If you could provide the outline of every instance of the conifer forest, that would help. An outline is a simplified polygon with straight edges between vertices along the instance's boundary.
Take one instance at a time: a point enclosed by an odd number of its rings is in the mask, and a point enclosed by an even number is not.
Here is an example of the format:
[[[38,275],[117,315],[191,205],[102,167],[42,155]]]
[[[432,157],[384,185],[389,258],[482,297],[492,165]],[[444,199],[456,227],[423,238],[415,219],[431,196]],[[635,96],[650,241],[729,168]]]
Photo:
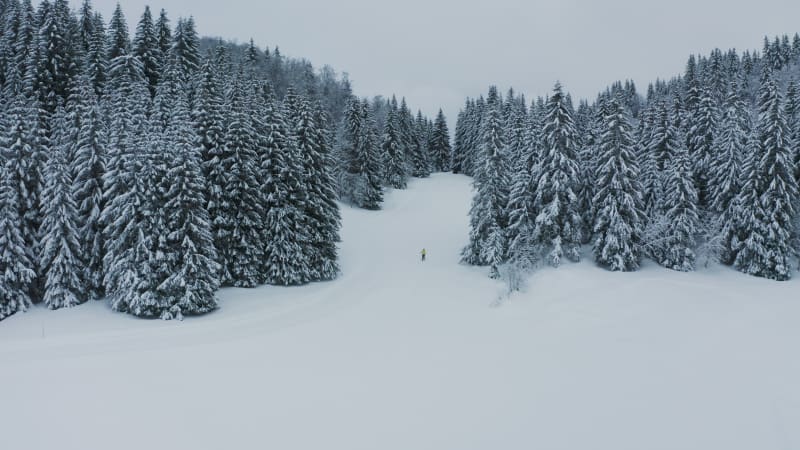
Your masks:
[[[316,71],[309,61],[284,57],[278,50],[200,37],[193,18],[171,19],[165,11],[144,10],[131,28],[120,4],[108,21],[87,1],[75,12],[66,0],[41,1],[35,8],[30,0],[0,1],[0,171],[0,320],[42,302],[49,309],[72,307],[88,301],[106,299],[113,310],[143,317],[177,318],[205,313],[218,307],[216,292],[220,286],[295,285],[335,279],[340,271],[337,259],[340,223],[339,200],[368,209],[380,209],[385,188],[404,188],[409,178],[451,169],[448,127],[442,112],[433,120],[413,111],[404,99],[360,99],[352,93],[349,79],[326,66]]]
[[[747,274],[774,280],[788,280],[797,269],[800,152],[800,35],[791,39],[786,35],[764,40],[762,51],[715,50],[708,55],[689,57],[684,73],[668,81],[658,80],[650,84],[643,96],[632,81],[616,82],[593,100],[575,102],[558,82],[549,97],[528,100],[511,88],[504,97],[493,85],[485,96],[468,99],[457,118],[452,171],[473,176],[476,193],[471,208],[469,244],[463,249],[462,262],[490,267],[492,278],[505,273],[514,288],[520,276],[543,264],[555,266],[580,259],[582,246],[589,245],[595,263],[612,271],[636,271],[644,257],[675,271],[692,271],[713,261]]]
[[[224,0],[0,0],[0,450],[800,450],[800,45],[800,1],[480,0]]]

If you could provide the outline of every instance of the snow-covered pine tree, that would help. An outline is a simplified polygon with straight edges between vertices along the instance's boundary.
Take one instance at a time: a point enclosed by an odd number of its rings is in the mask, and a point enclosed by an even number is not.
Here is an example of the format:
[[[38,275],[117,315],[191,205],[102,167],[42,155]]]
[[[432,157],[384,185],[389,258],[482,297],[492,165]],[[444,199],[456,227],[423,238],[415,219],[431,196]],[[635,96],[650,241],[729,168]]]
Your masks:
[[[789,141],[792,146],[792,150],[794,166],[794,173],[796,181],[800,183],[800,89],[796,80],[792,79],[788,84],[786,95],[786,104],[785,108],[786,120],[789,131]]]
[[[171,49],[173,40],[172,35],[172,31],[170,25],[170,21],[165,10],[161,9],[160,13],[155,25],[158,41],[159,52],[166,61]]]
[[[84,263],[81,258],[81,247],[79,239],[79,221],[68,157],[69,149],[69,131],[64,128],[70,125],[66,118],[66,112],[60,108],[56,113],[56,128],[60,137],[53,140],[54,145],[45,168],[45,186],[42,194],[43,210],[43,220],[40,233],[42,237],[40,264],[45,280],[43,301],[51,310],[76,306],[86,300],[85,286],[82,279],[85,269]]]
[[[397,127],[400,139],[402,152],[404,156],[405,164],[409,164],[412,157],[414,146],[413,124],[414,120],[405,98],[402,98],[397,113]]]
[[[507,225],[506,210],[508,202],[509,172],[503,152],[505,148],[502,111],[503,104],[496,87],[491,86],[487,100],[486,117],[483,123],[483,142],[481,148],[481,172],[476,174],[473,183],[476,192],[470,212],[470,242],[462,253],[462,262],[474,265],[489,265],[491,278],[499,278],[499,268],[506,258],[506,242],[505,229]]]
[[[396,109],[390,107],[383,131],[381,148],[383,155],[385,184],[389,187],[396,189],[405,189],[407,186],[407,179],[405,155],[402,151],[400,138],[398,128],[399,122]]]
[[[541,246],[543,251],[549,251],[547,259],[550,264],[558,266],[564,256],[571,260],[576,261],[580,259],[582,218],[580,213],[578,196],[580,168],[578,159],[577,134],[570,104],[558,82],[546,105],[542,134],[542,168],[536,194],[536,208],[538,212],[533,238],[537,245]]]
[[[788,130],[778,87],[773,75],[766,72],[759,95],[759,114],[757,128],[757,147],[751,164],[749,180],[743,189],[742,214],[744,218],[745,236],[734,262],[734,267],[748,274],[781,281],[791,278],[790,259],[792,255],[791,241],[794,232],[795,206],[798,190],[793,172],[792,157],[787,140]]]
[[[20,98],[12,101],[17,103],[16,107],[7,105],[0,118],[3,128],[7,132],[0,142],[0,320],[16,313],[26,311],[31,305],[30,291],[36,275],[31,252],[21,233],[23,225],[20,210],[21,204],[17,185],[20,180],[13,161],[18,158],[21,143],[18,137],[25,134],[24,119],[16,116],[24,107],[24,100]]]
[[[164,152],[168,153],[166,177],[168,187],[165,195],[164,210],[169,212],[165,223],[167,231],[164,262],[169,269],[166,279],[158,286],[159,295],[165,297],[164,308],[159,312],[162,319],[180,319],[184,316],[206,313],[218,307],[215,292],[219,286],[217,258],[204,193],[204,180],[200,159],[201,146],[197,145],[190,119],[189,109],[185,93],[178,90],[164,89],[160,86],[158,95],[176,96],[169,100],[171,116],[162,140]],[[174,73],[168,73],[164,84],[177,83],[178,73],[174,66],[169,65]]]
[[[248,114],[248,101],[245,92],[243,79],[235,79],[232,87],[231,96],[228,102],[230,110],[228,123],[224,139],[224,154],[219,157],[219,163],[217,169],[223,178],[222,195],[214,224],[215,244],[220,256],[222,267],[222,283],[242,287],[255,287],[259,280],[259,267],[263,254],[263,247],[261,227],[263,214],[260,200],[258,174],[257,167],[259,163],[256,149],[258,139]]]
[[[381,181],[382,164],[369,112],[369,104],[363,104],[357,97],[351,97],[347,105],[340,143],[341,161],[344,167],[341,171],[342,178],[339,184],[342,198],[361,208],[373,210],[379,209],[383,199],[383,193]]]
[[[717,127],[717,118],[718,114],[717,103],[711,90],[707,88],[701,88],[697,107],[691,116],[691,121],[688,125],[688,141],[690,156],[694,166],[694,177],[700,208],[707,208],[711,202],[708,190],[708,175],[711,169],[711,162],[714,144],[714,137]]]
[[[70,153],[74,158],[71,162],[72,167],[75,201],[78,217],[80,253],[85,270],[81,278],[85,286],[88,299],[100,299],[103,295],[103,238],[101,217],[104,206],[103,195],[103,177],[105,170],[105,163],[107,138],[103,116],[90,77],[84,74],[78,78],[68,103],[68,110],[77,117],[79,125]]]
[[[143,211],[147,194],[143,187],[142,154],[148,139],[147,112],[149,108],[149,93],[141,65],[138,59],[128,54],[114,58],[110,67],[108,88],[110,118],[106,171],[103,175],[104,199],[105,206],[101,214],[101,221],[104,227],[103,238],[105,246],[104,265],[104,286],[113,310],[137,314],[141,312],[141,286],[149,268],[150,249],[146,245],[146,239],[151,237],[143,234]]]
[[[199,38],[195,26],[194,18],[190,17],[187,19],[180,19],[175,30],[172,44],[170,57],[176,60],[181,81],[186,83],[192,76],[200,68],[201,60],[199,49]]]
[[[411,175],[418,178],[425,178],[431,175],[431,165],[429,155],[430,150],[425,136],[427,128],[425,119],[422,115],[421,111],[418,111],[414,126],[414,135],[413,149],[411,159]]]
[[[595,235],[593,250],[597,263],[614,271],[632,271],[638,268],[641,251],[644,215],[641,204],[639,176],[639,169],[628,117],[623,107],[617,99],[613,97],[605,106],[605,113],[598,144],[599,158],[595,178],[596,193],[592,201],[597,212],[594,221],[593,231]]]
[[[277,285],[298,285],[309,281],[309,262],[304,254],[300,241],[307,238],[299,234],[305,219],[303,210],[307,194],[303,181],[299,158],[296,147],[292,141],[282,106],[278,104],[272,95],[268,95],[264,103],[262,115],[265,127],[264,144],[261,150],[260,175],[263,181],[261,191],[265,211],[264,238],[264,257],[261,269],[265,283]]]
[[[127,24],[120,4],[117,4],[111,19],[108,30],[106,48],[106,60],[111,62],[116,58],[130,54],[130,44]]]
[[[296,121],[291,134],[296,147],[303,176],[302,181],[307,196],[303,206],[304,219],[301,230],[296,238],[300,244],[305,259],[309,264],[311,280],[331,280],[338,275],[339,270],[336,260],[336,244],[339,240],[338,232],[340,219],[338,206],[335,202],[335,191],[332,178],[329,172],[329,161],[319,131],[315,112],[306,98],[300,97],[297,102]]]
[[[466,130],[467,126],[466,121],[467,114],[466,109],[461,109],[457,117],[454,140],[454,145],[452,159],[452,172],[456,174],[463,173],[464,161],[466,157],[466,139],[467,141]],[[469,105],[469,99],[466,104]]]
[[[84,56],[84,72],[88,74],[92,82],[95,92],[98,97],[102,95],[107,80],[108,68],[109,63],[107,57],[106,45],[107,39],[104,21],[101,13],[95,13],[93,20],[94,23],[93,30],[89,44],[89,49]]]
[[[735,200],[740,194],[745,177],[743,163],[748,151],[748,138],[751,128],[748,108],[739,96],[739,85],[734,81],[730,85],[723,107],[723,111],[718,132],[714,140],[713,162],[710,167],[709,188],[711,208],[718,216],[715,232],[719,241],[718,247],[719,259],[723,264],[732,264],[737,250],[738,238],[741,232],[741,219]]]
[[[526,123],[523,145],[518,149],[517,162],[512,168],[511,185],[508,206],[508,225],[507,229],[508,249],[508,259],[513,266],[524,272],[532,269],[536,262],[539,255],[532,240],[535,226],[535,219],[538,213],[535,208],[536,191],[541,167],[540,163],[541,127],[540,117],[537,111],[532,110]]]
[[[155,95],[156,89],[159,79],[159,75],[162,69],[163,58],[158,43],[158,37],[157,32],[149,6],[145,6],[145,10],[137,26],[132,46],[132,53],[141,61],[145,78],[148,82],[151,95]]]
[[[666,183],[659,210],[663,212],[665,224],[664,234],[658,255],[660,264],[670,269],[681,271],[694,271],[696,256],[694,249],[699,228],[698,198],[693,178],[693,166],[681,135],[677,147],[673,149],[665,176]]]
[[[436,118],[432,138],[432,145],[430,151],[433,156],[434,166],[434,170],[438,172],[449,172],[452,168],[452,159],[450,141],[449,131],[447,126],[447,122],[442,110],[440,108]]]

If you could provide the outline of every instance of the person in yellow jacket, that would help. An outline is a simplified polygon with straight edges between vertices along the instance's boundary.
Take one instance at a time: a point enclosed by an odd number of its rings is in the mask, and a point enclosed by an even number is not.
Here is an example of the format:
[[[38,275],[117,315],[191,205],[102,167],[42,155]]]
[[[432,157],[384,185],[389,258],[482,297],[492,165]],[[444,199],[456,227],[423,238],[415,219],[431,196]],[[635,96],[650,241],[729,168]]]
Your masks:
[[[421,251],[421,261],[424,262],[425,262],[427,253],[425,248],[424,247]]]

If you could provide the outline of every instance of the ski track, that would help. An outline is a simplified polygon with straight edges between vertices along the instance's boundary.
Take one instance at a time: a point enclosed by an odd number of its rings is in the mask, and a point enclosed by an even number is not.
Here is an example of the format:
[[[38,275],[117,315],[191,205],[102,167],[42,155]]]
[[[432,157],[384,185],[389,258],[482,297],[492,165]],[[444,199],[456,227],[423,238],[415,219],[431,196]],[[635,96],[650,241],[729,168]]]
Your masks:
[[[413,180],[408,190],[387,192],[384,211],[370,212],[343,206],[342,277],[332,282],[289,288],[223,289],[219,312],[179,322],[140,320],[112,312],[102,301],[55,313],[38,307],[0,323],[0,435],[3,449],[81,450],[162,448],[167,449],[433,449],[788,450],[800,449],[800,303],[796,281],[780,283],[748,277],[718,266],[686,274],[668,271],[648,262],[636,273],[607,273],[588,261],[537,271],[524,291],[491,308],[505,288],[487,277],[485,269],[458,265],[460,248],[467,242],[470,180],[462,176],[439,174],[427,180]],[[428,262],[419,262],[421,248],[428,249]]]

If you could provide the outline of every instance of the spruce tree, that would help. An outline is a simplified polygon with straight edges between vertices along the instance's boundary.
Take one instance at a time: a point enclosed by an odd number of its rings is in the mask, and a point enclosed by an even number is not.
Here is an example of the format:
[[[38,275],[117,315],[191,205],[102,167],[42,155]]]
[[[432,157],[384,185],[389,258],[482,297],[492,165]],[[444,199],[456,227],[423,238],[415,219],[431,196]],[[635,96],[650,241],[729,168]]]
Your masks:
[[[170,52],[172,45],[172,31],[170,27],[170,22],[166,11],[162,9],[157,20],[155,25],[158,41],[159,52],[165,60]]]
[[[262,114],[266,128],[264,145],[260,157],[260,175],[263,180],[261,191],[265,211],[264,240],[264,257],[261,269],[265,283],[277,285],[298,285],[309,281],[309,262],[304,253],[300,242],[308,237],[300,234],[305,217],[303,209],[307,194],[303,183],[298,151],[291,138],[283,109],[271,95],[266,99]]]
[[[680,271],[694,271],[696,256],[694,249],[699,228],[698,198],[693,179],[692,164],[685,146],[680,145],[671,156],[670,162],[667,168],[665,190],[660,209],[663,213],[666,224],[660,253],[659,263],[665,267]],[[678,141],[683,143],[683,138]]]
[[[174,33],[173,42],[171,49],[171,57],[176,58],[178,69],[181,79],[184,83],[188,81],[195,72],[199,69],[201,60],[199,50],[199,38],[195,26],[194,18],[190,17],[189,19],[180,19]]]
[[[492,86],[487,99],[486,116],[483,126],[483,142],[481,148],[481,170],[476,176],[473,183],[476,192],[470,212],[470,242],[462,253],[462,262],[474,265],[489,265],[491,278],[499,278],[499,267],[506,259],[506,210],[508,202],[509,173],[503,153],[505,146],[503,131],[502,102],[496,87]]]
[[[772,75],[766,74],[759,96],[759,113],[757,129],[757,145],[751,164],[748,182],[743,188],[742,215],[745,219],[745,235],[733,266],[744,273],[776,280],[788,280],[791,276],[790,259],[792,255],[791,241],[794,230],[795,208],[794,203],[797,197],[797,184],[793,175],[792,158],[787,139],[788,130],[777,84]]]
[[[130,54],[130,44],[127,24],[120,5],[118,3],[115,9],[109,26],[106,47],[106,59],[111,62],[116,58]]]
[[[222,283],[242,287],[253,287],[258,284],[260,260],[263,256],[260,225],[263,212],[259,200],[259,184],[257,176],[258,157],[256,152],[257,138],[248,115],[246,96],[242,80],[237,79],[234,84],[229,102],[231,112],[224,139],[225,146],[224,153],[219,159],[217,170],[224,181],[221,189],[222,195],[214,224],[215,243],[222,265]]]
[[[331,280],[338,275],[339,270],[336,260],[336,244],[339,240],[338,233],[340,217],[338,207],[335,202],[334,186],[329,171],[329,161],[318,129],[317,118],[309,102],[304,98],[300,98],[297,105],[295,126],[291,133],[300,161],[303,176],[302,180],[306,193],[306,200],[303,205],[304,220],[298,240],[304,253],[304,259],[308,261],[311,280]]]
[[[800,182],[800,90],[796,80],[791,80],[788,85],[786,95],[786,104],[785,108],[786,120],[789,131],[789,141],[793,147],[792,150],[794,166],[794,172],[796,181]]]
[[[84,70],[88,75],[92,82],[96,95],[101,97],[106,83],[109,63],[107,57],[106,45],[107,39],[104,22],[102,16],[98,13],[96,13],[93,20],[94,22],[93,33],[90,39],[89,48],[85,55],[84,66]]]
[[[197,144],[191,125],[188,105],[183,92],[160,88],[159,94],[174,96],[171,100],[171,116],[162,141],[166,146],[162,149],[170,155],[166,172],[167,188],[165,195],[164,209],[169,212],[166,221],[165,265],[170,269],[166,278],[159,286],[160,294],[166,298],[165,308],[159,313],[162,319],[182,318],[182,316],[206,313],[218,307],[215,292],[219,286],[216,250],[214,246],[204,192],[204,179],[200,162],[200,148]],[[177,73],[167,74],[170,79],[164,83],[177,82]]]
[[[717,103],[710,89],[705,88],[701,90],[697,108],[693,114],[689,125],[688,140],[689,150],[694,166],[694,177],[699,199],[699,205],[704,208],[709,206],[711,202],[708,191],[708,174],[711,169],[711,159],[713,154],[714,140],[717,124]]]
[[[407,177],[405,160],[405,156],[402,152],[400,136],[397,128],[399,122],[397,116],[398,112],[390,108],[383,131],[381,148],[383,155],[385,184],[395,189],[405,189],[407,186]]]
[[[340,187],[342,198],[361,208],[375,210],[379,209],[383,199],[383,193],[381,179],[382,163],[375,138],[368,106],[355,97],[351,97],[347,105],[340,143],[340,150],[342,165]]]
[[[601,265],[615,271],[630,271],[638,269],[644,216],[641,205],[639,177],[639,170],[628,118],[622,106],[616,98],[607,104],[598,145],[599,157],[595,178],[596,193],[593,199],[593,204],[597,211],[594,221],[593,231],[596,236],[593,249],[596,261]]]
[[[432,145],[430,151],[433,156],[434,166],[434,170],[438,172],[449,172],[452,168],[452,161],[450,141],[449,131],[447,125],[446,119],[441,109],[440,109],[437,115],[434,127],[432,139]]]
[[[425,138],[426,126],[426,121],[419,110],[414,125],[411,161],[411,175],[418,178],[424,178],[429,177],[432,169],[429,156],[430,150],[427,142]]]
[[[725,264],[732,265],[737,249],[738,238],[741,233],[741,218],[739,214],[739,204],[736,200],[740,195],[745,179],[744,160],[748,151],[748,136],[750,132],[749,113],[746,106],[739,96],[737,83],[732,83],[723,106],[723,113],[718,134],[715,139],[715,148],[709,187],[712,202],[711,208],[719,216],[716,228],[719,241],[719,260]]]
[[[100,299],[103,295],[103,238],[101,216],[105,205],[103,199],[103,180],[105,165],[107,138],[103,116],[90,79],[85,75],[79,78],[70,98],[69,108],[77,117],[80,125],[70,153],[75,156],[72,162],[74,178],[74,192],[78,218],[80,247],[85,269],[82,278],[89,299]]]
[[[20,111],[20,108],[8,108],[4,113],[4,128],[10,131],[0,142],[1,149],[0,154],[0,320],[19,312],[25,312],[31,305],[31,286],[36,276],[31,252],[22,235],[22,218],[20,214],[20,198],[16,184],[20,182],[12,161],[19,150],[19,141],[12,140],[23,132],[22,120],[13,116]]]
[[[511,186],[508,207],[508,226],[507,230],[508,248],[508,259],[516,267],[524,271],[532,269],[537,260],[538,252],[532,239],[534,234],[535,220],[538,213],[535,206],[536,191],[540,170],[541,125],[538,114],[533,113],[528,116],[523,144],[518,150],[516,164],[512,166]]]
[[[151,95],[155,95],[156,88],[159,78],[159,74],[162,69],[162,65],[163,59],[158,46],[158,37],[156,29],[149,6],[145,6],[145,10],[137,26],[136,32],[133,42],[133,55],[137,57],[141,61],[145,78],[148,82]]]
[[[149,108],[149,94],[139,59],[125,54],[113,60],[109,72],[109,114],[112,119],[109,125],[107,163],[103,176],[104,198],[105,207],[101,214],[101,221],[104,227],[103,238],[105,246],[104,265],[104,287],[112,308],[117,311],[143,315],[149,312],[142,308],[141,287],[147,281],[150,253],[147,240],[153,237],[145,235],[143,209],[147,201],[143,169],[143,149],[148,142],[148,127],[146,114]]]
[[[82,279],[85,269],[81,256],[81,247],[79,239],[79,222],[70,170],[67,159],[69,140],[57,139],[45,168],[46,182],[42,197],[44,217],[41,228],[42,243],[40,258],[40,263],[45,279],[43,302],[51,309],[57,309],[76,306],[86,300],[85,286]],[[58,125],[63,127],[68,125],[63,109],[56,112],[59,118]]]
[[[557,267],[564,256],[573,261],[579,260],[580,252],[582,220],[578,205],[578,196],[580,167],[577,152],[577,134],[571,108],[560,84],[556,84],[553,94],[547,102],[542,133],[542,169],[537,188],[536,207],[538,212],[533,239],[545,251],[549,250],[547,257],[549,263]]]

